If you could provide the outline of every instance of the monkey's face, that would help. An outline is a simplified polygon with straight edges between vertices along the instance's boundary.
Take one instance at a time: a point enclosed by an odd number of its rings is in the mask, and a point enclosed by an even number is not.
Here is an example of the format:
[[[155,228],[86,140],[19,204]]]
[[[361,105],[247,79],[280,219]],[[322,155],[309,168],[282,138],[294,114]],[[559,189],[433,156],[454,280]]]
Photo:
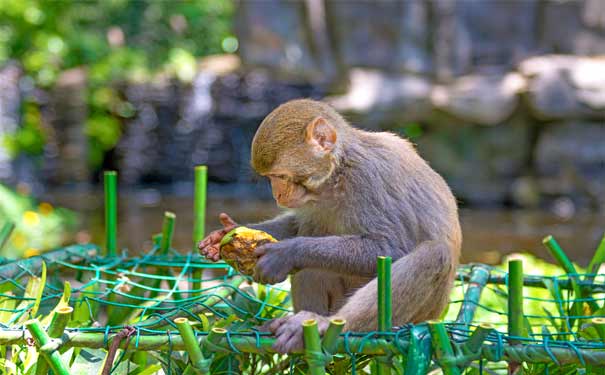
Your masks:
[[[313,196],[301,183],[296,181],[291,177],[284,175],[268,175],[267,177],[270,179],[273,196],[279,206],[289,208],[298,208],[313,200]]]

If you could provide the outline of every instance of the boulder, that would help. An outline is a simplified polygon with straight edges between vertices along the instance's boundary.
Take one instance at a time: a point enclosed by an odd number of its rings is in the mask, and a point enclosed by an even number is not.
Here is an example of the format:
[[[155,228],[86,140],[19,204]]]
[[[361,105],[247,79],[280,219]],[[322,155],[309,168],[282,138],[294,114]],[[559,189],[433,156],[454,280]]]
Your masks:
[[[595,206],[605,207],[605,122],[560,122],[547,125],[540,135],[537,144],[535,152],[535,169],[540,182],[541,190],[548,195],[578,197],[586,203]]]
[[[565,55],[548,55],[528,59],[522,62],[519,67],[520,73],[525,76],[528,82],[527,89],[528,104],[537,117],[547,120],[554,119],[595,119],[605,121],[605,57],[581,57]]]
[[[458,78],[451,85],[436,85],[432,91],[431,98],[432,105],[444,111],[449,114],[468,122],[486,125],[496,125],[501,123],[509,117],[517,107],[519,99],[518,93],[525,89],[525,81],[523,77],[515,72],[504,75],[471,75]]]

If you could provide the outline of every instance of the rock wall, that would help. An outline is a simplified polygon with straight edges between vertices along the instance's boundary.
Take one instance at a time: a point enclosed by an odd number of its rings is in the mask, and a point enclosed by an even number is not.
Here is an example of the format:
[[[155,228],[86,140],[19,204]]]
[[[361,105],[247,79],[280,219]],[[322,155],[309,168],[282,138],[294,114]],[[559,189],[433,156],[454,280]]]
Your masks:
[[[563,200],[575,206],[605,207],[605,11],[603,0],[566,1],[458,1],[450,0],[362,1],[311,0],[296,2],[266,1],[241,1],[238,18],[241,59],[248,70],[265,69],[279,79],[311,82],[326,89],[329,101],[358,125],[366,128],[392,130],[411,137],[417,144],[420,152],[445,176],[463,201],[480,204],[513,204],[532,206]]]

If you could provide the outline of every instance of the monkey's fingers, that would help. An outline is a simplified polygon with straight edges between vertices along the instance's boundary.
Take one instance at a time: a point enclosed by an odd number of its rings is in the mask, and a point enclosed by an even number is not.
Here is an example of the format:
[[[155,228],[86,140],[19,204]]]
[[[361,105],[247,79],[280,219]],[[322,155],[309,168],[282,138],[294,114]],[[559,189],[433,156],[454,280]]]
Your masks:
[[[226,213],[221,213],[219,216],[219,219],[224,228],[225,234],[239,225]]]

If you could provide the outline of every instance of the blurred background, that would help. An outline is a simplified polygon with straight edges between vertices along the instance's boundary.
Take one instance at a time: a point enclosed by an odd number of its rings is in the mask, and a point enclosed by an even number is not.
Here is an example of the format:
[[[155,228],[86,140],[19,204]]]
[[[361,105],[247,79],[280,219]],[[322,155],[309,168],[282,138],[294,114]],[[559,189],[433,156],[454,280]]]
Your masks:
[[[249,165],[249,145],[259,123],[274,107],[292,98],[309,97],[329,101],[359,128],[391,131],[413,140],[422,156],[446,178],[460,201],[464,237],[463,261],[499,262],[503,254],[524,250],[546,258],[540,239],[553,233],[574,259],[586,264],[605,229],[605,2],[601,0],[475,0],[337,1],[333,0],[271,1],[194,0],[190,1],[76,1],[0,0],[0,224],[12,219],[17,228],[0,253],[5,258],[34,255],[67,242],[103,242],[102,170],[118,169],[120,180],[119,245],[135,251],[151,247],[151,234],[159,232],[164,209],[177,213],[176,246],[185,251],[191,248],[193,166],[209,165],[208,231],[218,226],[217,214],[224,210],[243,223],[267,218],[277,213],[267,183],[255,176]]]

